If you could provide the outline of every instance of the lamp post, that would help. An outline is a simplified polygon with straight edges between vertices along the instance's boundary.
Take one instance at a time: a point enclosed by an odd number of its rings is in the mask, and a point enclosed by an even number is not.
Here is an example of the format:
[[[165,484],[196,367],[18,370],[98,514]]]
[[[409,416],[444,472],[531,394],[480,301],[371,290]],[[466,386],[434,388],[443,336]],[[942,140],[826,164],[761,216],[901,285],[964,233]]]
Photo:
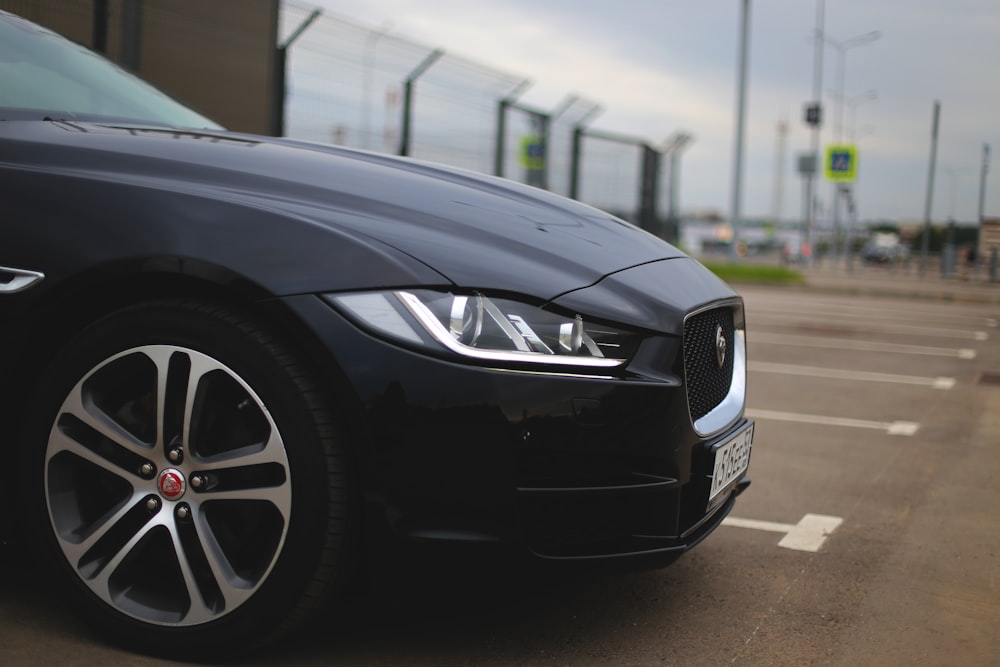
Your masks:
[[[840,142],[843,138],[843,116],[845,101],[844,85],[845,75],[845,65],[846,55],[849,50],[871,43],[879,39],[882,34],[878,31],[873,31],[868,33],[842,41],[836,40],[825,34],[822,35],[823,40],[837,51],[838,56],[837,67],[837,115],[835,121],[835,141]]]
[[[841,143],[843,136],[843,119],[845,100],[844,87],[846,54],[850,50],[870,43],[879,39],[882,34],[878,31],[874,31],[842,41],[836,40],[825,34],[820,35],[824,42],[834,48],[838,53],[837,68],[837,90],[835,128],[835,143]],[[840,240],[840,212],[841,184],[834,183],[833,210],[834,242],[833,255],[836,259],[840,254],[838,247]]]
[[[866,102],[875,100],[878,96],[877,91],[873,90],[869,90],[854,96],[848,97],[846,101],[849,109],[848,128],[848,140],[853,144],[856,140],[856,135],[855,124],[857,107],[860,106]]]
[[[735,140],[733,166],[731,224],[733,231],[732,243],[729,252],[730,261],[736,261],[738,257],[737,249],[742,231],[742,186],[744,139],[745,124],[749,27],[750,0],[742,0],[741,5],[740,38],[738,56],[737,102]]]

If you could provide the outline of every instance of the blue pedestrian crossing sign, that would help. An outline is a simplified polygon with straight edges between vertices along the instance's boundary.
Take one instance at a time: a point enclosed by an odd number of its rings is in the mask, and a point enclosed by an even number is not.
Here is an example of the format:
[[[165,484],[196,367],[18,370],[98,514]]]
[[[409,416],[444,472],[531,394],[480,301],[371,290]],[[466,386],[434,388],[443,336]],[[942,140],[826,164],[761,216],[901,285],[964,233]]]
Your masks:
[[[546,148],[544,137],[538,134],[532,134],[522,137],[521,142],[520,162],[522,167],[530,171],[540,171],[545,168]]]
[[[826,146],[824,165],[824,170],[827,180],[837,183],[852,183],[856,180],[858,159],[856,146],[848,144],[835,144]]]

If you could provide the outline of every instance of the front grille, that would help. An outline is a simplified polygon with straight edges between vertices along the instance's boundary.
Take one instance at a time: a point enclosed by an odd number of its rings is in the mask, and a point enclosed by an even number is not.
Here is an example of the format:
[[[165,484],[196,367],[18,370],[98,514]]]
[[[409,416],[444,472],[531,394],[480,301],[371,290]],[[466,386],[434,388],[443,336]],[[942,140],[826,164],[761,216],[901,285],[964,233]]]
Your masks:
[[[733,311],[729,306],[701,312],[691,317],[685,322],[683,343],[685,380],[690,414],[693,421],[700,419],[721,403],[729,392],[732,380],[735,345]],[[717,336],[720,327],[725,343],[725,356],[721,368],[718,362]]]

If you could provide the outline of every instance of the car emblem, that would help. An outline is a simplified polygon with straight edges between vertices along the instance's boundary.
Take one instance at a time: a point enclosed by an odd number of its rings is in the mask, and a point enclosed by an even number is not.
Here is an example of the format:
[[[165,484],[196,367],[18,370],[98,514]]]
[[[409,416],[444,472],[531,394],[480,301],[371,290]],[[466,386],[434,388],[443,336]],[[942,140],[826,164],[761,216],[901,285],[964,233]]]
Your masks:
[[[727,342],[721,325],[718,325],[716,332],[716,351],[718,366],[720,369],[725,365]]]
[[[164,498],[168,500],[177,500],[185,493],[185,481],[183,476],[179,471],[171,469],[166,469],[160,475],[158,481],[158,487],[159,491]]]

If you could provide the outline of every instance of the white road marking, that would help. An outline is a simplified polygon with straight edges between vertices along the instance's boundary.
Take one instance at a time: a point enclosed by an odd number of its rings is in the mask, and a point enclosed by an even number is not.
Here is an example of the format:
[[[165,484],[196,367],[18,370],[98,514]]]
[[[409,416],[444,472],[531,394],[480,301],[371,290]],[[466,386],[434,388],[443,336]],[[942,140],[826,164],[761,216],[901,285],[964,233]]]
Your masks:
[[[988,331],[974,330],[888,323],[881,317],[877,320],[857,320],[852,324],[847,325],[853,331],[860,333],[881,333],[943,338],[951,338],[963,340],[985,341],[989,339]],[[800,323],[799,326],[815,325],[814,321],[808,320],[809,324],[804,324],[800,313],[798,317],[787,316],[783,313],[776,316],[770,316],[758,319],[758,323],[763,319],[769,324],[774,323]]]
[[[819,425],[868,429],[885,431],[888,435],[911,436],[915,435],[919,429],[919,423],[900,421],[886,422],[795,413],[747,408],[745,412],[747,417],[755,419],[771,420]]]
[[[826,540],[843,522],[843,518],[831,516],[812,514],[807,514],[796,524],[788,524],[730,517],[723,520],[722,525],[766,531],[784,533],[784,537],[779,541],[778,546],[789,549],[812,552],[818,552]]]
[[[789,300],[783,298],[779,305],[766,304],[747,298],[750,313],[791,315],[815,323],[815,319],[803,315],[803,308],[808,307],[822,308],[827,321],[847,320],[854,321],[865,318],[870,322],[885,323],[891,321],[903,323],[910,323],[917,319],[924,327],[929,323],[937,323],[949,326],[967,326],[997,328],[997,319],[970,312],[949,312],[945,314],[934,312],[916,312],[911,309],[901,310],[879,306],[867,307],[827,304],[810,299],[802,302],[802,306],[798,308],[791,306]]]
[[[870,341],[861,341],[839,338],[826,338],[767,333],[756,330],[747,338],[753,343],[776,344],[803,347],[816,347],[832,349],[893,353],[928,356],[956,357],[960,359],[974,359],[976,355],[976,350],[965,348],[945,348],[911,345],[885,343]]]
[[[825,368],[754,361],[750,361],[749,370],[755,372],[833,379],[837,379],[925,386],[941,390],[950,390],[956,385],[955,379],[947,377],[925,377]]]

